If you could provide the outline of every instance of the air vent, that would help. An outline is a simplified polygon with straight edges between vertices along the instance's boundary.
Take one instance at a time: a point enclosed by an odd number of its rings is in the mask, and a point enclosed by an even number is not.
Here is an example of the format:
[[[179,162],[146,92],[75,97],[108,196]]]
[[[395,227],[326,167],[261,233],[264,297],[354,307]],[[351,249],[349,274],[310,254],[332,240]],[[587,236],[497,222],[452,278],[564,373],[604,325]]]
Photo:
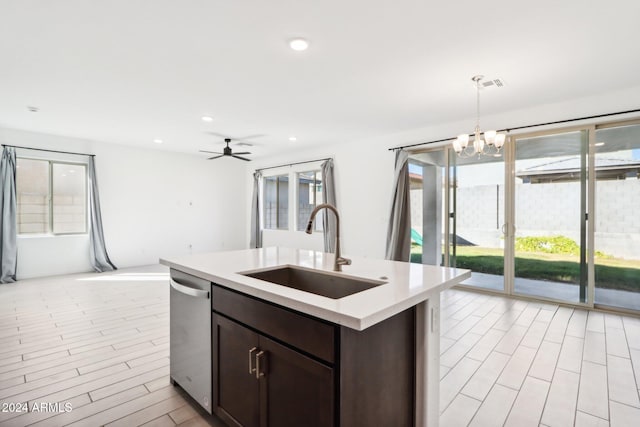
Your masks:
[[[483,79],[480,83],[480,87],[483,88],[490,88],[495,87],[500,88],[504,86],[505,84],[503,80],[498,78],[499,79]]]

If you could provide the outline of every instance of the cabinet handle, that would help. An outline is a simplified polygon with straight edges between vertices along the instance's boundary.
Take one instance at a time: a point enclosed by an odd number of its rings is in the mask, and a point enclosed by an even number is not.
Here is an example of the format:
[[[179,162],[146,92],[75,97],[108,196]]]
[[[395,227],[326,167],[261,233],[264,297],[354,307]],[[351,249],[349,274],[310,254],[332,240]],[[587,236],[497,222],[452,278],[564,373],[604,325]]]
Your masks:
[[[198,289],[183,285],[172,279],[170,279],[170,286],[174,289],[179,292],[193,297],[200,298],[209,299],[210,295],[209,290],[204,290]]]
[[[252,374],[257,371],[255,367],[253,367],[253,355],[254,353],[257,349],[257,347],[253,347],[253,348],[249,350],[249,374]],[[256,375],[257,377],[257,372]]]
[[[261,377],[265,376],[265,374],[261,369],[261,365],[260,361],[262,360],[264,353],[265,355],[264,351],[261,351],[256,354],[256,379],[258,379]]]

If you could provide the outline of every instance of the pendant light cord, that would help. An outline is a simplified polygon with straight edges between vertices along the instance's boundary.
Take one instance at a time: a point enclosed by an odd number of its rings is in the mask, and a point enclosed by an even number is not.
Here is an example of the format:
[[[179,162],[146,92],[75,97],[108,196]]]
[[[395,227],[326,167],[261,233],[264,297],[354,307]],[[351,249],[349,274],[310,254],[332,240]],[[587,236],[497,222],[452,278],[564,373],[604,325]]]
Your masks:
[[[480,99],[480,88],[479,86],[481,78],[480,76],[476,76],[472,79],[474,79],[476,84],[477,102],[477,117],[476,128],[476,132],[478,132],[480,128]]]

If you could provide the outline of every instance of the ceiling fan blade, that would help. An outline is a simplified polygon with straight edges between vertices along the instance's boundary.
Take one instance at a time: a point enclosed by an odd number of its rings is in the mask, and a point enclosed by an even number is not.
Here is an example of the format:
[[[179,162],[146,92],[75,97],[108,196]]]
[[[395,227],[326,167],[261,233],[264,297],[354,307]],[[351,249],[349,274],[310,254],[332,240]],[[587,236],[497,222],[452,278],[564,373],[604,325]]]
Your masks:
[[[225,156],[222,154],[220,155],[208,158],[207,160],[210,160],[219,158]]]
[[[248,140],[263,137],[267,135],[263,134],[256,134],[254,135],[250,135],[236,138],[232,138],[231,137],[232,141],[246,142],[251,142],[246,140]]]
[[[231,154],[236,155],[244,155],[251,154],[251,152],[234,152]]]
[[[240,137],[237,138],[227,135],[212,131],[207,131],[204,133],[211,135],[216,136],[223,139],[230,139],[232,142],[250,144],[254,144],[250,139],[258,138],[266,136],[265,134],[257,134]]]
[[[251,160],[234,154],[230,155],[235,158],[240,159],[246,161],[251,161]]]
[[[219,137],[224,139],[228,138],[232,139],[232,138],[226,135],[211,131],[207,131],[204,133]]]
[[[218,154],[222,154],[224,153],[214,152],[204,150],[200,150],[198,151],[204,153]]]

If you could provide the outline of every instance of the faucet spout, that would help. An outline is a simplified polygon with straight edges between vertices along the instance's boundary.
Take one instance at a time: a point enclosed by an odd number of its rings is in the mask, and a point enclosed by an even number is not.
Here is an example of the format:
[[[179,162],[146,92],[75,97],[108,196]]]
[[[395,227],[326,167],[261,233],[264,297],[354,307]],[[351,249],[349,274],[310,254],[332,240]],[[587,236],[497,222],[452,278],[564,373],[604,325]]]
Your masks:
[[[334,271],[342,271],[342,265],[350,265],[352,260],[345,258],[341,257],[340,244],[340,221],[339,214],[337,210],[333,205],[329,204],[321,204],[317,205],[311,213],[305,232],[308,234],[312,234],[314,220],[317,213],[322,209],[326,209],[330,210],[335,214],[336,220],[336,245],[335,250]]]

